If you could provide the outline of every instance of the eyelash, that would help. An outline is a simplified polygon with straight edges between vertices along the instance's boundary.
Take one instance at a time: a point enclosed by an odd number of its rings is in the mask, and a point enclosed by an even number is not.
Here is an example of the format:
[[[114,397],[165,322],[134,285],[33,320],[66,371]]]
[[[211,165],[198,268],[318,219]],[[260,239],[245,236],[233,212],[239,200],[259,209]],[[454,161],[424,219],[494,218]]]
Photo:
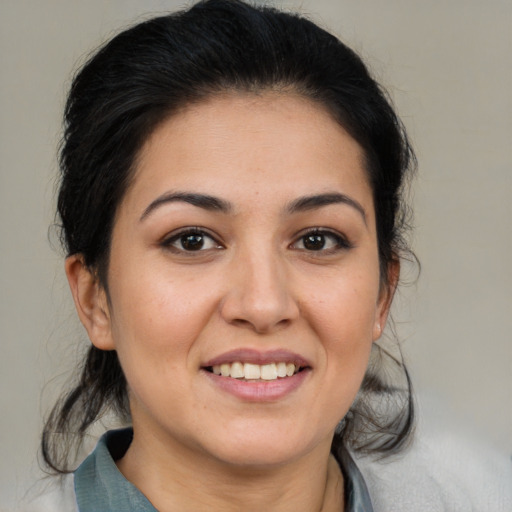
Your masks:
[[[322,228],[313,228],[315,229],[310,229],[300,235],[297,240],[290,245],[291,248],[313,254],[318,254],[327,255],[334,254],[340,251],[347,250],[353,248],[353,244],[344,236],[336,232]],[[330,238],[334,246],[327,248],[322,247],[318,249],[308,249],[305,247],[299,248],[295,246],[301,241],[303,245],[307,237],[321,237],[325,240]]]
[[[324,255],[328,255],[353,248],[353,245],[341,234],[322,228],[313,228],[302,233],[289,247],[293,249],[313,254]],[[197,253],[213,249],[224,249],[225,247],[203,228],[199,227],[190,227],[181,230],[164,239],[161,243],[161,246],[174,252],[182,254],[188,254]],[[183,246],[184,238],[188,236],[195,236],[201,238],[201,246],[197,249],[188,249]],[[305,247],[307,243],[306,238],[310,236],[309,242],[315,243],[314,237],[319,237],[321,242],[325,245],[326,239],[330,239],[334,246],[326,248],[322,247],[315,249]],[[211,247],[203,248],[205,239],[210,240]],[[176,243],[181,243],[181,247],[175,247]],[[301,241],[303,247],[296,247]]]
[[[181,254],[188,254],[205,251],[213,248],[218,249],[224,249],[224,247],[210,234],[203,228],[199,227],[190,227],[173,234],[162,241],[162,247]],[[214,247],[209,247],[203,250],[202,246],[196,250],[190,250],[183,247],[183,239],[188,236],[197,236],[202,238],[202,240],[209,239],[214,245]],[[180,242],[181,239],[181,248],[174,246],[175,243]]]

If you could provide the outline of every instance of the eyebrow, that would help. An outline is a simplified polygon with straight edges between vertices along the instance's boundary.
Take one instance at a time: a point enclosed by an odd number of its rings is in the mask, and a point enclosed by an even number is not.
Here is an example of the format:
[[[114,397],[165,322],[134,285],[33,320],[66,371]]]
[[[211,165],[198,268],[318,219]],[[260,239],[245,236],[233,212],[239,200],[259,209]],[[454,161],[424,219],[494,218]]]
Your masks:
[[[359,202],[344,194],[338,193],[327,193],[301,197],[295,200],[288,205],[287,209],[289,213],[301,212],[318,208],[334,204],[345,204],[355,209],[362,217],[366,225],[367,223],[367,216],[363,207]]]
[[[142,221],[150,215],[154,211],[165,204],[176,202],[184,202],[204,209],[210,211],[218,211],[222,213],[229,213],[233,208],[230,202],[209,195],[196,193],[184,192],[168,192],[153,200],[144,211],[139,220]]]
[[[184,202],[204,209],[210,211],[216,211],[227,214],[233,210],[232,204],[225,200],[210,195],[188,192],[168,192],[153,200],[144,211],[139,220],[142,221],[150,215],[153,211],[166,204],[174,202]],[[365,210],[360,203],[344,194],[338,193],[325,193],[314,195],[300,197],[289,203],[286,209],[290,214],[311,210],[334,204],[345,204],[355,209],[362,217],[366,225],[367,219]]]

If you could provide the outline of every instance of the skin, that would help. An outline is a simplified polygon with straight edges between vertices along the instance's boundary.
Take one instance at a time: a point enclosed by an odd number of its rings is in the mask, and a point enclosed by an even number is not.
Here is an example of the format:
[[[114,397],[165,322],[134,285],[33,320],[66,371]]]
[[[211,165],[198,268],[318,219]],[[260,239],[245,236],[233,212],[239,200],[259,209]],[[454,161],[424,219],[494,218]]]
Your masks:
[[[329,451],[335,427],[350,408],[364,376],[372,343],[379,338],[387,316],[399,268],[390,268],[387,282],[380,277],[373,201],[359,144],[321,107],[292,93],[267,92],[259,94],[224,94],[191,106],[162,123],[147,141],[140,154],[134,179],[119,207],[114,225],[108,275],[108,295],[78,254],[67,259],[66,270],[79,315],[95,347],[117,351],[128,382],[135,440],[117,466],[149,499],[158,510],[289,511],[343,510],[343,478]],[[202,368],[205,362],[236,348],[249,348],[257,351],[288,350],[305,358],[311,367],[299,386],[279,399],[261,402],[244,400],[220,389]],[[179,199],[163,200],[166,194],[179,192],[210,195],[230,205],[230,211],[210,210]],[[339,193],[350,200],[293,210],[289,206],[300,197]],[[206,233],[204,250],[185,251],[178,230],[199,227]],[[304,235],[316,228],[322,229],[323,250],[309,250],[304,244]]]

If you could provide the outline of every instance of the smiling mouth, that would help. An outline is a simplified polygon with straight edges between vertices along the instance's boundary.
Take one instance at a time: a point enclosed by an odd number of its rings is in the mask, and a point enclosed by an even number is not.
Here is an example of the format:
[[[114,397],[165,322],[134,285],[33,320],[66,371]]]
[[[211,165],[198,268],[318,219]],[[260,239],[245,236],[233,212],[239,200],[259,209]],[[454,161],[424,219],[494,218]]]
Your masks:
[[[307,368],[290,362],[278,362],[260,365],[250,363],[234,362],[232,363],[226,363],[218,365],[204,367],[204,370],[222,377],[227,377],[247,381],[271,381],[291,377]]]

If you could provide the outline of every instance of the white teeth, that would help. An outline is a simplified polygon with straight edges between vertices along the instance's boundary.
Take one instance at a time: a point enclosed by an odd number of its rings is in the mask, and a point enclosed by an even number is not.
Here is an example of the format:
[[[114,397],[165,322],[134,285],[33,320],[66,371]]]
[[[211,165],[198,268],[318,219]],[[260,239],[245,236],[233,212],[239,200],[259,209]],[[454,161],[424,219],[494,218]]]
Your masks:
[[[261,373],[260,366],[255,364],[245,363],[244,366],[244,377],[247,379],[260,379]]]
[[[229,377],[231,368],[229,367],[232,365],[228,364],[221,364],[220,368],[221,372],[221,375],[224,377]]]
[[[213,366],[212,370],[215,375],[219,375],[223,377],[229,377],[238,379],[255,380],[264,380],[268,381],[293,376],[300,368],[292,363],[279,362],[260,365],[248,363],[235,362],[231,364],[227,363]]]
[[[245,374],[244,369],[244,364],[243,366],[241,362],[236,362],[231,365],[231,369],[230,376],[233,378],[243,378]]]
[[[287,367],[286,363],[282,362],[281,362],[277,364],[277,376],[281,378],[285,377],[287,376],[286,365]]]
[[[277,379],[277,370],[275,362],[270,364],[264,365],[261,366],[261,379],[266,380],[273,380]]]

